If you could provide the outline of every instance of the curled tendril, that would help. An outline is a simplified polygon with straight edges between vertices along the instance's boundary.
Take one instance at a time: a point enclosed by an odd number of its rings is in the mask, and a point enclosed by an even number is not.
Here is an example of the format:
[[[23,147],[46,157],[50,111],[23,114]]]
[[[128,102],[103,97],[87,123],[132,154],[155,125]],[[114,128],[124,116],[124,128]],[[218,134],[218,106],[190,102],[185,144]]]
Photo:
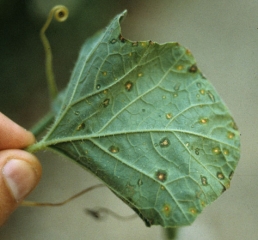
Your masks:
[[[42,41],[44,48],[46,56],[46,74],[48,83],[49,93],[52,100],[56,97],[58,92],[57,89],[54,77],[52,66],[52,53],[51,49],[50,44],[45,34],[45,33],[51,22],[53,18],[54,17],[58,22],[62,22],[66,20],[68,18],[69,12],[67,8],[65,6],[61,5],[55,5],[50,11],[47,19],[45,23],[40,32],[41,41]]]

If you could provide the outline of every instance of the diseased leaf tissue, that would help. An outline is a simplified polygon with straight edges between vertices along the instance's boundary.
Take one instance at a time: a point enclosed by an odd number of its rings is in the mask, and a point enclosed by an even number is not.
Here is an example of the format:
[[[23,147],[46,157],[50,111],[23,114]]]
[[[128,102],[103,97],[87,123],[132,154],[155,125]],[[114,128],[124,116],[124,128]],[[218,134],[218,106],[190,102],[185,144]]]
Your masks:
[[[42,141],[35,145],[35,150],[38,145],[51,148],[67,156],[89,170],[103,180],[114,193],[136,211],[145,222],[147,226],[158,224],[167,227],[183,226],[191,224],[204,207],[212,202],[228,188],[240,155],[240,147],[239,134],[235,123],[226,107],[209,81],[202,75],[190,51],[177,43],[168,43],[161,45],[151,41],[143,42],[132,42],[121,36],[120,20],[126,15],[126,11],[114,18],[107,28],[86,41],[82,49],[55,121],[50,130]]]

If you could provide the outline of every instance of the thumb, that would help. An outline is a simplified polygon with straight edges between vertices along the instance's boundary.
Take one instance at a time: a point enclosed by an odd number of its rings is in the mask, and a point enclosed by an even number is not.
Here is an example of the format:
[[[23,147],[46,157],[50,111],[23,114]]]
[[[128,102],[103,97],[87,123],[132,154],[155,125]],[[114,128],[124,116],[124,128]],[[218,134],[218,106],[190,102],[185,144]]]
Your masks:
[[[19,205],[22,201],[33,189],[38,183],[41,176],[41,166],[39,162],[35,156],[29,153],[22,150],[15,150],[6,150],[0,151],[0,226],[4,223],[8,217]]]

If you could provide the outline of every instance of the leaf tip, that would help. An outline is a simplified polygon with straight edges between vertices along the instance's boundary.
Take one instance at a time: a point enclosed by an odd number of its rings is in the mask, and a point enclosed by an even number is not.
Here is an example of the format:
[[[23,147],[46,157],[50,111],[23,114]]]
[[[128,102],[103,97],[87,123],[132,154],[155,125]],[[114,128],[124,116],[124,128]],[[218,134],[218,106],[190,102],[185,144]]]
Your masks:
[[[120,24],[126,16],[128,11],[125,9],[121,14],[120,13],[118,17],[119,19]]]

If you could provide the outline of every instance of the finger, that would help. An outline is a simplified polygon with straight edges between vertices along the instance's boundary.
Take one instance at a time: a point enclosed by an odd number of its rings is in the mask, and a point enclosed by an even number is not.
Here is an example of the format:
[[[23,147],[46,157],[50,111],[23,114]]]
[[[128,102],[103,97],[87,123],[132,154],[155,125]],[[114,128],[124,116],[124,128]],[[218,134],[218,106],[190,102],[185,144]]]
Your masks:
[[[18,206],[22,201],[35,187],[38,183],[40,179],[42,170],[39,162],[35,156],[27,152],[20,150],[4,150],[0,152],[0,226],[4,223],[8,217]]]
[[[3,114],[0,111],[0,150],[7,149],[21,149],[26,147],[34,143],[35,141],[33,134],[23,128],[11,120]]]

